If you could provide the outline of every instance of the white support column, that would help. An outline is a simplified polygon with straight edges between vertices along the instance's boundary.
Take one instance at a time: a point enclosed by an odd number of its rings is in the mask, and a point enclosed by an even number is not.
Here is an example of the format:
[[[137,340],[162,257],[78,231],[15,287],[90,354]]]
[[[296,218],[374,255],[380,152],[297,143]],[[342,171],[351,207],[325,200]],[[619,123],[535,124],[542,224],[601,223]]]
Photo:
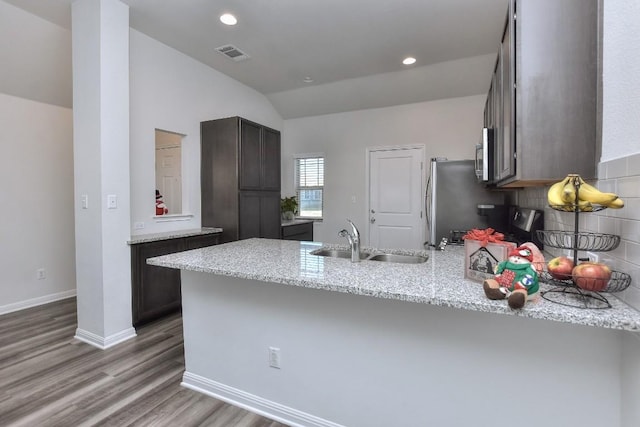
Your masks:
[[[100,348],[106,348],[135,336],[135,330],[132,326],[131,301],[130,253],[127,241],[130,237],[129,117],[129,7],[118,0],[76,0],[72,5],[73,88],[74,155],[76,267],[78,306],[78,326],[75,337]]]

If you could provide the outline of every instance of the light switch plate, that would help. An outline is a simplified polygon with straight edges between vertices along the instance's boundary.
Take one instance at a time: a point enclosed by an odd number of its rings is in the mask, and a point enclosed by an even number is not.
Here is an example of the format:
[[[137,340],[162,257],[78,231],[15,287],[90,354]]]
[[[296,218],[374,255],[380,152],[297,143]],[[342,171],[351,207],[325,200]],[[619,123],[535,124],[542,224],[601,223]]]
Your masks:
[[[269,366],[275,368],[280,369],[281,367],[281,361],[280,348],[273,347],[269,347]]]

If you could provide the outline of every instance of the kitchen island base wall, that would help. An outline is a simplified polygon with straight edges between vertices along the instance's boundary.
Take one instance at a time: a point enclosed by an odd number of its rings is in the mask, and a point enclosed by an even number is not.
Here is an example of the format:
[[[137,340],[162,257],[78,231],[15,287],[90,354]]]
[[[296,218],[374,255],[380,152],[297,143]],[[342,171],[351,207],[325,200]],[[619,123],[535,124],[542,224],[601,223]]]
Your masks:
[[[541,320],[512,317],[275,284],[182,270],[182,286],[186,369],[185,382],[201,377],[205,383],[222,385],[257,397],[265,406],[252,405],[251,400],[244,403],[245,407],[269,415],[293,425],[408,426],[512,425],[515,419],[520,426],[620,426],[621,372],[621,332]],[[269,368],[268,347],[278,347],[281,352],[281,369]],[[310,417],[308,422],[301,421],[305,413]]]

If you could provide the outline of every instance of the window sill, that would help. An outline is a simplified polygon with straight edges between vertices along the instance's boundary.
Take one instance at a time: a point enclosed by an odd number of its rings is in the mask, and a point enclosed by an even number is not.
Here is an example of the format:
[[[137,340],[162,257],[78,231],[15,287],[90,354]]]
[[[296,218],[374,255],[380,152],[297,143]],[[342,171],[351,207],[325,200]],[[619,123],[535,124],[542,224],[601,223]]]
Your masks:
[[[153,218],[157,223],[164,222],[185,221],[190,220],[195,216],[192,214],[186,213],[184,214],[172,214],[156,216],[153,216]]]

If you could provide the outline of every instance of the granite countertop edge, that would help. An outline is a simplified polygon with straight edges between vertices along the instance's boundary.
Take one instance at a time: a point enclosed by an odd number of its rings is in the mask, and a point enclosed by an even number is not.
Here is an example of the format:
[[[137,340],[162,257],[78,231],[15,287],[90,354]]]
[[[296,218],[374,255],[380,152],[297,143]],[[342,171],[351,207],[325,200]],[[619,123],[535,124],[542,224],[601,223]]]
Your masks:
[[[165,232],[132,236],[126,243],[131,245],[166,240],[177,238],[222,233],[223,229],[215,227],[201,227],[203,228],[180,230]]]
[[[295,225],[299,225],[303,224],[312,223],[315,221],[311,219],[295,219],[293,220],[285,220],[281,221],[281,226],[284,227]]]
[[[347,249],[344,245],[324,244],[316,242],[300,242],[263,239],[249,239],[211,247],[151,258],[146,261],[152,265],[299,287],[360,295],[481,312],[555,321],[566,323],[636,332],[640,331],[640,313],[611,294],[606,294],[613,307],[609,309],[589,309],[569,307],[551,302],[539,297],[519,310],[511,310],[505,301],[491,301],[485,297],[481,284],[464,278],[464,248],[449,247],[444,252],[432,250],[398,250],[365,247],[361,250],[376,253],[418,254],[430,257],[426,263],[413,265],[367,261],[353,263],[345,259],[319,257],[308,254],[315,249],[322,248]],[[543,291],[548,285],[542,284]]]

